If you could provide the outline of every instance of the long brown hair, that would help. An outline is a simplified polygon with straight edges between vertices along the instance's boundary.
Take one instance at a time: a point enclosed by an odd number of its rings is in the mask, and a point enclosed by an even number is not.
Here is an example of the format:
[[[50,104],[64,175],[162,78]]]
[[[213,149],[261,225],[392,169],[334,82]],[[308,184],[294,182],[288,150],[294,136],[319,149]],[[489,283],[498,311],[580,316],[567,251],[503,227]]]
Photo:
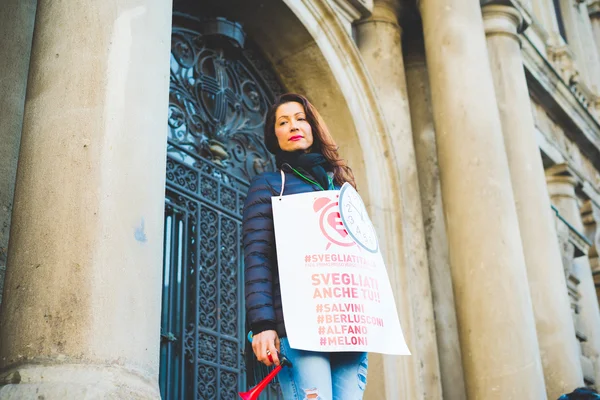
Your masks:
[[[344,159],[341,158],[338,153],[338,147],[330,133],[324,121],[314,106],[309,102],[307,98],[299,94],[292,93],[288,93],[279,96],[275,101],[268,111],[264,127],[264,139],[265,145],[271,153],[276,154],[280,149],[275,132],[275,119],[277,109],[283,104],[294,102],[301,104],[304,108],[307,120],[311,126],[313,137],[313,144],[311,148],[311,152],[316,153],[321,153],[330,165],[334,175],[334,182],[340,186],[347,182],[356,188],[353,172]]]

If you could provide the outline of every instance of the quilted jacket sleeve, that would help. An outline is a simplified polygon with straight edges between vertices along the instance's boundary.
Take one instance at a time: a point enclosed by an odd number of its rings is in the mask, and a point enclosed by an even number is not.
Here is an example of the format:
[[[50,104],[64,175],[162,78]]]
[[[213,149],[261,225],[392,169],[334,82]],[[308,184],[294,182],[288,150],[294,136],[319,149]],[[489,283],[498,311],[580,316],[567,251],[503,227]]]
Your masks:
[[[271,203],[272,189],[264,175],[258,175],[253,179],[244,205],[243,216],[243,241],[245,272],[245,290],[246,318],[254,334],[267,330],[276,330],[276,318],[273,303],[273,282],[274,264],[276,255],[272,207]]]

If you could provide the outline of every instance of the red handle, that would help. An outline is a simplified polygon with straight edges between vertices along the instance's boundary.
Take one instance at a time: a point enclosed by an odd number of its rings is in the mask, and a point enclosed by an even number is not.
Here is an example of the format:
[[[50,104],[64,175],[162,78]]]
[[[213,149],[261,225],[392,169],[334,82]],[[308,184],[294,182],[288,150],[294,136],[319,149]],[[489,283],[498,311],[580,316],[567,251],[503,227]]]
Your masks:
[[[239,392],[240,397],[244,400],[256,400],[267,385],[272,381],[275,376],[279,373],[283,366],[283,364],[280,364],[267,375],[260,383],[250,390],[246,392]]]

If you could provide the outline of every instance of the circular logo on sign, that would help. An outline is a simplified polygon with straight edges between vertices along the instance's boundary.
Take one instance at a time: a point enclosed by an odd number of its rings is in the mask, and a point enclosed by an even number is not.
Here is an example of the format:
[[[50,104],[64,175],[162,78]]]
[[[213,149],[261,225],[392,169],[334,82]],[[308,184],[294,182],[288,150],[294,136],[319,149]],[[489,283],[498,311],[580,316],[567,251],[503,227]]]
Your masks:
[[[339,211],[338,202],[326,197],[320,197],[315,200],[313,204],[313,208],[315,212],[320,212],[319,219],[320,230],[330,243],[328,242],[327,249],[333,244],[341,246],[351,246],[356,245],[354,241],[348,234],[341,220],[341,217]]]

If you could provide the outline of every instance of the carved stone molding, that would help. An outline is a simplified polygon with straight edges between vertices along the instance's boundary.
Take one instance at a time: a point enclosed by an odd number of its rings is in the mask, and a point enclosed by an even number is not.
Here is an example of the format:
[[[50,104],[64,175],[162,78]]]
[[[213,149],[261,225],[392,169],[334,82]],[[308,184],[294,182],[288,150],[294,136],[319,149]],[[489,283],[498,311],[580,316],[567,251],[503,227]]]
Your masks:
[[[571,90],[575,95],[584,105],[596,118],[598,120],[596,105],[597,103],[597,95],[589,87],[585,82],[579,80],[571,86]]]
[[[547,55],[550,61],[557,67],[562,78],[568,85],[573,85],[579,83],[579,72],[572,52],[566,44],[554,46],[548,46],[547,51]]]
[[[585,238],[570,228],[569,233],[569,240],[575,247],[575,257],[581,256],[587,254],[588,254],[590,247],[589,242],[586,241]]]
[[[362,17],[370,15],[373,9],[374,4],[374,0],[332,0],[333,3],[335,3],[342,8],[349,10],[353,9]]]
[[[558,46],[548,46],[547,50],[548,58],[558,70],[561,77],[568,86],[570,90],[577,99],[590,113],[598,121],[600,121],[600,98],[587,84],[584,80],[580,79],[579,69],[575,60],[573,54],[567,45],[565,44]]]
[[[594,257],[598,257],[598,248],[600,248],[600,206],[596,205],[592,200],[586,200],[581,208],[581,213],[586,235],[587,237],[592,243],[589,254],[591,258]]]
[[[484,25],[486,36],[497,35],[506,35],[511,37],[520,42],[519,34],[518,34],[523,22],[523,18],[517,9],[509,6],[493,4],[488,4],[482,8]]]
[[[552,48],[550,54],[559,60],[554,61],[549,57],[547,58],[535,48],[525,33],[525,40],[523,40],[523,55],[528,78],[528,85],[531,96],[547,110],[550,110],[553,120],[562,127],[566,136],[572,142],[576,144],[595,169],[600,169],[600,137],[595,127],[599,125],[597,119],[582,102],[572,89],[567,79],[576,72],[575,65],[567,66],[563,65],[563,69],[558,68],[561,54],[551,54],[560,51],[564,53],[567,49]],[[572,61],[568,53],[564,55],[570,63]],[[567,149],[563,149],[564,157],[567,153]],[[585,176],[581,172],[579,176]],[[564,130],[565,126],[570,129]]]
[[[334,10],[338,15],[349,35],[352,36],[352,27],[353,23],[362,19],[370,16],[374,7],[374,0],[328,0]]]
[[[576,172],[572,170],[572,169],[568,163],[560,163],[562,164],[557,164],[550,167],[545,170],[546,175],[549,176],[561,176],[577,178],[578,176]]]
[[[480,0],[481,7],[489,6],[493,5],[498,6],[506,6],[514,9],[516,13],[520,16],[520,23],[518,27],[518,33],[524,32],[532,23],[533,19],[531,14],[529,10],[522,5],[520,1],[516,0]]]
[[[549,186],[555,183],[559,184],[552,189],[551,194],[552,197],[570,197],[576,202],[579,196],[575,192],[581,194],[582,181],[576,171],[567,163],[561,163],[548,168],[545,171],[547,182]],[[593,244],[584,234],[562,218],[557,208],[555,211],[557,216],[570,228],[569,239],[582,254],[587,254],[589,249]],[[565,184],[561,188],[561,184]]]
[[[386,23],[394,25],[400,28],[399,21],[399,11],[386,2],[377,3],[374,7],[372,14],[368,17],[356,22],[356,26],[366,23],[371,23],[375,22]]]
[[[579,278],[577,274],[577,269],[573,269],[573,259],[587,255],[591,244],[584,234],[574,226],[575,222],[573,219],[580,217],[565,215],[564,210],[559,210],[558,205],[553,205],[552,208],[555,215],[555,221],[558,239],[561,247],[564,268],[571,297],[577,302],[573,294],[578,292]],[[580,186],[580,182],[571,167],[566,163],[561,163],[553,166],[545,170],[546,178],[552,202],[564,200],[577,202],[576,188]]]

